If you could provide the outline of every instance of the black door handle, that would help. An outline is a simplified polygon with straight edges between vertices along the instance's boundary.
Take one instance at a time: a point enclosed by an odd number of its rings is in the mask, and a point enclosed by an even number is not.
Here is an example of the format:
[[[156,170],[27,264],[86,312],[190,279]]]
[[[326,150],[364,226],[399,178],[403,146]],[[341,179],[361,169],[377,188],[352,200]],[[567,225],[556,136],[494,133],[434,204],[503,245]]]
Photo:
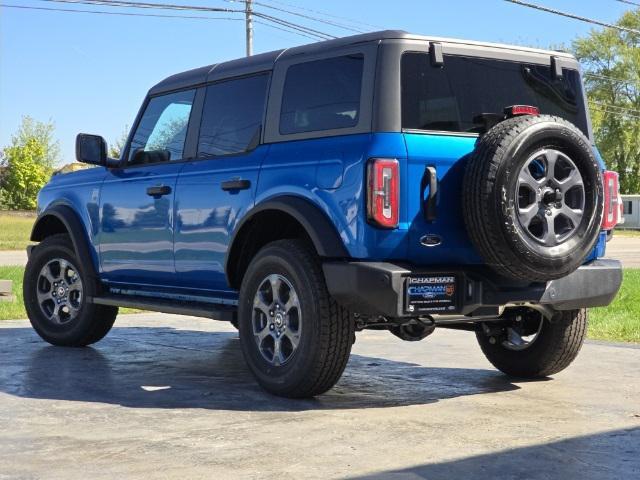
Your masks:
[[[438,183],[436,167],[432,166],[426,166],[421,182],[420,197],[422,204],[423,215],[425,220],[430,222],[435,220],[437,215],[437,203]],[[424,194],[428,185],[429,187],[429,192],[428,197],[424,200]]]
[[[235,180],[230,180],[222,182],[221,185],[222,190],[226,191],[230,191],[241,190],[249,189],[251,185],[251,181],[244,179],[233,179]]]
[[[147,195],[151,196],[155,198],[159,198],[165,195],[169,195],[172,191],[171,187],[164,185],[160,185],[156,186],[148,187],[146,191]]]

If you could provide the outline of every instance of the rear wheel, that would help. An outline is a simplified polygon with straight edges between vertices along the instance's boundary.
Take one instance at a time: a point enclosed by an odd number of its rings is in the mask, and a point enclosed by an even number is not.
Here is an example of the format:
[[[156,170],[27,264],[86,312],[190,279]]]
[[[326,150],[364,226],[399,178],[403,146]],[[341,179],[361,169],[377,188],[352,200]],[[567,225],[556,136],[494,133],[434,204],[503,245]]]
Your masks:
[[[24,303],[30,322],[42,339],[56,346],[85,346],[101,340],[110,330],[118,313],[117,307],[96,305],[87,301],[87,297],[94,296],[96,292],[95,280],[88,277],[83,267],[83,263],[77,258],[71,241],[68,235],[59,234],[46,238],[33,250],[25,269],[23,288]]]
[[[587,328],[587,309],[582,309],[556,312],[550,321],[537,312],[529,309],[512,315],[506,325],[483,324],[477,332],[477,338],[483,352],[487,358],[496,368],[509,375],[524,378],[540,378],[555,374],[567,368],[577,356],[583,344]]]
[[[253,259],[244,277],[240,291],[239,320],[240,339],[244,356],[252,372],[261,386],[273,394],[295,398],[311,397],[326,392],[338,381],[347,363],[354,334],[354,324],[347,311],[336,303],[329,295],[317,256],[302,242],[295,240],[280,240],[267,245]]]

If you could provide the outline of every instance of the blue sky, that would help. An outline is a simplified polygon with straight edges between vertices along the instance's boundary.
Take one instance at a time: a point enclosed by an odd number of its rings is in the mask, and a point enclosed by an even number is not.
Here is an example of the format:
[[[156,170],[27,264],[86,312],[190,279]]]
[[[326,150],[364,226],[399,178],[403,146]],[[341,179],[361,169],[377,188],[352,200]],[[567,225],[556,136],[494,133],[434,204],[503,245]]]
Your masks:
[[[102,135],[110,142],[120,136],[125,126],[131,124],[148,88],[166,76],[183,70],[244,56],[244,22],[225,20],[216,21],[113,16],[0,8],[0,146],[7,145],[23,114],[40,120],[53,119],[62,149],[62,163],[73,161],[75,135],[80,131]],[[324,11],[384,28],[398,28],[414,33],[521,44],[544,48],[568,43],[578,35],[584,35],[591,27],[584,23],[496,0],[322,0],[277,0],[288,4]],[[613,0],[535,0],[540,4],[613,23],[629,6]],[[255,53],[307,43],[309,39],[256,24]],[[218,0],[153,0],[166,3],[241,8],[239,4]],[[93,8],[32,0],[0,0],[4,4],[36,6],[51,8]],[[350,34],[335,27],[289,16],[285,18],[337,35]],[[95,7],[94,10],[131,12],[136,10],[118,10],[111,7]],[[262,8],[265,13],[278,15],[282,13]],[[230,16],[224,13],[209,16]]]

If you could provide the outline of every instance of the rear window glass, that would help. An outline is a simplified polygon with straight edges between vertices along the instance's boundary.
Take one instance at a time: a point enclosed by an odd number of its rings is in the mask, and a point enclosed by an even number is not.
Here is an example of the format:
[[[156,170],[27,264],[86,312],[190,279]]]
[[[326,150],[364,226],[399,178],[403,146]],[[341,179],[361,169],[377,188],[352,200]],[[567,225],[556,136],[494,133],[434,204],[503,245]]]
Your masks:
[[[263,74],[254,76],[230,80],[208,86],[203,110],[198,151],[198,156],[218,156],[242,153],[256,147],[259,141],[267,91],[268,75]]]
[[[432,67],[429,55],[424,53],[405,53],[402,58],[402,128],[459,132],[479,132],[484,127],[477,117],[486,113],[502,113],[505,107],[520,104],[538,107],[541,113],[560,116],[573,123],[588,136],[588,130],[580,77],[578,71],[564,69],[562,79],[552,79],[551,67],[539,65],[489,59],[455,56],[444,56],[444,67]]]
[[[353,127],[358,123],[360,107],[360,98],[364,60],[363,55],[350,55],[296,64],[288,68],[285,81],[280,118],[280,134],[288,134]]]

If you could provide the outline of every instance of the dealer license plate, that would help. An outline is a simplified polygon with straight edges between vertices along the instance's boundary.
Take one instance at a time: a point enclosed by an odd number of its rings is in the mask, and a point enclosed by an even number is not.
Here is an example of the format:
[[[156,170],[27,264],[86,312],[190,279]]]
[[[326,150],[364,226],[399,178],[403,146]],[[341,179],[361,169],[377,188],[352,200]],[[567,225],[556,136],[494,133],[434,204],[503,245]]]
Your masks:
[[[405,283],[405,308],[408,313],[450,313],[458,310],[458,283],[455,275],[447,274],[439,274],[437,275],[419,275],[408,277]]]

